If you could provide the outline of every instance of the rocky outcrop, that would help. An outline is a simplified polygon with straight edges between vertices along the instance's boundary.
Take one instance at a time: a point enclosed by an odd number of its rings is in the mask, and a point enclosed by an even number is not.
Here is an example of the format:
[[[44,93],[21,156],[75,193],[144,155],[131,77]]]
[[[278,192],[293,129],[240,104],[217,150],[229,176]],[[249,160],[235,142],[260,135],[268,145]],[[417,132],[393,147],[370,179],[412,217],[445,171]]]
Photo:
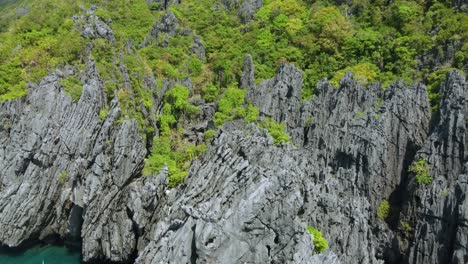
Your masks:
[[[376,216],[380,202],[391,198],[404,180],[403,176],[411,159],[422,146],[429,130],[429,106],[425,89],[422,85],[407,87],[401,82],[393,85],[385,92],[377,85],[364,89],[348,73],[342,80],[338,90],[326,82],[319,83],[317,97],[300,107],[300,98],[302,74],[291,65],[282,64],[275,77],[257,86],[250,85],[253,78],[251,57],[247,57],[241,85],[249,89],[247,98],[260,108],[261,115],[271,117],[280,122],[295,121],[287,124],[293,131],[299,127],[302,132],[294,135],[300,147],[285,145],[276,147],[266,133],[251,124],[245,131],[234,123],[226,125],[207,153],[193,165],[184,186],[177,193],[171,208],[148,235],[149,244],[137,259],[137,263],[150,263],[169,262],[174,259],[193,263],[220,262],[235,263],[239,262],[306,263],[334,263],[340,261],[344,263],[370,263],[397,262],[400,254],[391,247],[396,238],[390,227]],[[304,229],[308,224],[323,231],[331,246],[331,250],[319,255],[311,254],[310,236]],[[288,91],[295,96],[287,97]]]
[[[270,117],[279,122],[286,123],[290,129],[300,126],[300,114],[302,85],[303,81],[302,72],[291,64],[281,62],[276,75],[271,79],[263,81],[257,86],[254,82],[254,67],[252,62],[252,58],[248,56],[246,59],[244,71],[241,80],[241,86],[245,87],[249,90],[246,96],[247,100],[251,102],[259,108],[260,112],[263,116]]]
[[[205,62],[206,59],[205,48],[203,41],[196,35],[194,35],[194,37],[192,45],[192,52],[200,61]]]
[[[415,161],[423,159],[427,162],[428,173],[432,180],[429,184],[418,183],[414,172],[410,176],[407,191],[409,198],[401,214],[401,222],[409,224],[412,228],[408,235],[411,239],[409,243],[409,262],[420,263],[465,263],[468,259],[468,252],[466,248],[466,200],[466,178],[464,168],[467,164],[468,160],[467,154],[468,144],[467,138],[468,94],[467,84],[464,78],[457,71],[448,72],[445,83],[441,87],[442,98],[437,123],[422,148],[415,157]]]
[[[238,10],[238,16],[241,18],[242,22],[246,23],[250,21],[258,10],[262,7],[263,3],[263,0],[222,0],[221,2],[224,7],[225,8],[229,10]]]
[[[171,6],[172,5],[176,4],[180,4],[181,0],[146,0],[147,3],[153,4],[155,5],[151,8],[155,8],[161,10],[165,10]]]
[[[168,12],[163,15],[160,21],[156,22],[153,26],[151,31],[148,35],[140,45],[140,48],[147,46],[151,44],[158,45],[163,47],[167,47],[169,43],[169,37],[175,36],[179,27],[179,22],[176,16],[172,12]]]
[[[277,263],[305,263],[315,258],[314,263],[338,263],[336,256],[331,258],[329,253],[313,257],[313,245],[310,234],[305,231],[305,223],[298,217],[304,202],[303,190],[307,172],[305,163],[301,163],[300,152],[288,146],[276,147],[265,131],[250,125],[245,132],[238,130],[234,127],[225,126],[221,135],[215,140],[214,145],[202,158],[193,165],[185,183],[186,186],[177,193],[178,197],[172,205],[167,217],[156,223],[157,227],[150,243],[138,258],[136,263],[169,263],[174,260],[183,263],[236,263],[251,262],[262,263],[266,262]]]
[[[261,8],[263,4],[263,0],[245,0],[242,4],[239,13],[239,15],[244,23],[248,22],[252,19],[257,11]]]
[[[81,36],[88,39],[103,38],[109,41],[114,45],[115,39],[114,35],[111,29],[107,24],[100,20],[100,19],[95,13],[97,6],[93,6],[83,15],[75,15],[73,18],[75,24],[79,28],[81,32]]]
[[[101,120],[98,115],[105,104],[102,83],[94,63],[88,61],[87,70],[82,77],[83,91],[81,98],[77,103],[73,103],[70,96],[64,93],[58,72],[45,77],[38,86],[32,85],[26,98],[11,102],[2,103],[0,114],[1,123],[0,130],[1,139],[0,158],[0,217],[0,243],[13,247],[38,238],[40,239],[57,234],[64,238],[81,236],[84,260],[108,259],[114,261],[124,261],[132,258],[135,253],[138,236],[144,229],[165,187],[165,173],[161,172],[160,176],[144,179],[140,178],[146,150],[135,121],[127,120],[119,123],[120,111],[118,103],[114,101],[105,119]]]

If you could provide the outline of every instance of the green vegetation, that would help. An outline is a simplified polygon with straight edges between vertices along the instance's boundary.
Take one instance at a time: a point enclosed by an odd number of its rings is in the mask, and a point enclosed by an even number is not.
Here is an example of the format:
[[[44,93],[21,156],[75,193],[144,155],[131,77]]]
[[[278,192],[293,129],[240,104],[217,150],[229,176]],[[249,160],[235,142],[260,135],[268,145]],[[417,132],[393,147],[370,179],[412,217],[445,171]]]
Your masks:
[[[61,84],[65,89],[64,91],[71,96],[73,101],[76,102],[80,99],[82,92],[83,87],[80,80],[76,77],[71,76],[61,80]]]
[[[223,97],[219,101],[218,106],[218,110],[215,114],[215,122],[218,127],[222,125],[224,122],[233,120],[237,118],[244,118],[246,115],[246,110],[244,106],[245,102],[245,98],[246,90],[242,89],[231,87],[226,90],[226,91]]]
[[[213,139],[216,134],[216,131],[214,130],[210,130],[212,129],[205,131],[204,135],[205,139],[205,142],[208,143]]]
[[[84,40],[79,36],[79,32],[74,29],[72,19],[73,14],[79,13],[79,7],[74,1],[70,0],[60,1],[42,0],[40,1],[29,1],[30,10],[27,14],[17,19],[10,18],[6,23],[8,30],[4,31],[0,30],[0,39],[2,39],[0,46],[0,100],[9,100],[26,95],[25,88],[28,81],[38,82],[42,77],[46,75],[48,69],[55,69],[58,65],[73,64],[78,63],[81,50],[84,44]],[[8,12],[16,12],[14,8],[2,11],[8,16]]]
[[[101,120],[105,120],[105,118],[106,118],[109,111],[109,108],[107,107],[105,108],[104,108],[100,111],[99,116]]]
[[[428,185],[432,182],[433,178],[429,175],[429,165],[427,164],[427,160],[422,158],[412,164],[409,169],[410,172],[414,173],[414,174],[419,185]]]
[[[272,136],[275,144],[278,144],[290,142],[291,139],[285,130],[285,124],[278,123],[274,121],[274,120],[270,118],[265,118],[260,124],[260,126],[267,129],[270,136]]]
[[[441,193],[441,197],[445,198],[449,196],[450,192],[449,193],[449,189],[445,188],[447,189],[444,189]]]
[[[165,94],[165,102],[162,113],[159,117],[160,129],[160,136],[154,138],[152,151],[146,162],[143,174],[149,176],[160,171],[164,166],[168,166],[169,174],[169,187],[175,187],[182,183],[188,172],[188,169],[192,160],[195,159],[205,151],[207,147],[203,144],[199,145],[194,145],[184,141],[183,136],[183,127],[176,128],[177,120],[183,120],[186,116],[198,114],[198,108],[188,102],[189,92],[187,88],[179,85],[177,85]]]
[[[68,172],[66,171],[64,171],[58,175],[58,180],[61,185],[63,185],[68,182],[69,178]]]
[[[452,6],[450,1],[353,1],[345,3],[341,1],[267,0],[247,25],[237,16],[238,10],[215,9],[213,0],[186,0],[169,8],[179,20],[179,34],[171,36],[161,33],[152,45],[140,46],[156,21],[160,20],[164,14],[159,3],[148,3],[144,0],[121,1],[87,0],[25,0],[0,6],[0,101],[10,100],[27,95],[26,83],[36,82],[59,66],[71,65],[79,69],[83,67],[87,42],[93,46],[91,54],[103,79],[108,102],[117,97],[122,110],[122,116],[117,123],[130,118],[137,120],[140,132],[153,146],[145,167],[145,175],[153,175],[166,165],[169,169],[170,185],[175,186],[183,181],[191,161],[203,152],[205,145],[186,141],[183,135],[183,124],[199,114],[200,109],[189,102],[198,97],[217,106],[214,121],[219,128],[227,121],[243,119],[245,123],[255,123],[267,129],[277,144],[291,141],[283,124],[279,124],[270,119],[263,120],[258,109],[245,100],[246,91],[238,86],[246,53],[253,55],[257,81],[272,77],[281,61],[291,62],[304,71],[304,99],[313,96],[317,81],[327,77],[335,86],[347,71],[353,72],[356,79],[365,86],[377,81],[386,86],[400,77],[407,81],[422,81],[427,84],[433,110],[438,108],[439,88],[448,69],[462,69],[468,62],[468,15]],[[84,39],[71,17],[76,14],[84,14],[82,7],[90,8],[92,4],[97,6],[96,14],[111,27],[115,36],[115,44],[103,39]],[[82,85],[75,76],[61,80],[61,84],[74,101],[80,100]],[[206,50],[206,61],[199,60],[192,52],[193,37],[195,33],[203,40]],[[446,62],[436,71],[418,62],[422,55],[429,55]],[[164,80],[171,79],[181,84],[188,77],[192,83],[191,89],[177,84],[163,96],[161,92]],[[29,12],[21,16],[16,14],[17,6],[29,5]],[[204,142],[209,142],[216,132],[207,130]],[[108,106],[98,114],[103,121],[109,110]],[[450,58],[447,47],[454,49],[455,57]],[[162,107],[157,108],[155,103],[162,98]],[[189,27],[193,33],[184,32]],[[427,184],[424,178],[418,182]]]
[[[406,236],[409,236],[411,233],[413,229],[411,225],[407,222],[403,221],[400,222],[400,227],[403,232],[404,232]]]
[[[390,214],[391,207],[390,204],[387,200],[384,200],[380,203],[377,214],[378,218],[382,221],[385,221],[388,217]]]
[[[328,242],[323,236],[322,232],[312,227],[309,226],[305,228],[309,233],[313,235],[314,251],[317,254],[323,253],[328,247]]]

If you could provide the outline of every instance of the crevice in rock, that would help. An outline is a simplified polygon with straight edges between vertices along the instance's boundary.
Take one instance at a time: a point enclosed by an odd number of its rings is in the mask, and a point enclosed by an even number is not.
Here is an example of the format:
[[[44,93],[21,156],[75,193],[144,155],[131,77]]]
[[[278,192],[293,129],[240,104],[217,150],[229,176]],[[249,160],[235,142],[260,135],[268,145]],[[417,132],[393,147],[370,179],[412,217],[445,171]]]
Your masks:
[[[192,228],[193,236],[192,234],[191,249],[191,256],[190,261],[191,259],[191,264],[196,264],[197,262],[198,257],[199,257],[197,253],[196,240],[196,226],[195,224]]]
[[[68,239],[73,242],[79,242],[81,245],[81,231],[84,220],[83,217],[84,209],[78,205],[74,204],[73,205],[69,214],[68,227]]]
[[[398,227],[400,220],[400,214],[402,207],[403,203],[407,202],[410,197],[408,193],[408,185],[409,183],[408,170],[414,159],[419,149],[412,141],[408,141],[406,145],[406,150],[403,162],[402,170],[400,174],[400,183],[396,187],[389,197],[389,201],[392,207],[392,211],[388,221],[387,221],[391,229],[395,231]]]
[[[134,219],[134,214],[127,206],[126,211],[128,217],[132,222],[132,232],[134,233],[136,242],[135,244],[135,248],[132,249],[132,252],[128,260],[129,263],[134,263],[138,256],[138,242],[140,237],[140,233],[141,231]]]
[[[350,155],[346,153],[341,151],[337,151],[336,155],[335,153],[335,159],[334,157],[333,162],[332,166],[335,172],[336,171],[340,168],[347,169],[345,170],[350,169],[355,162],[354,158]]]

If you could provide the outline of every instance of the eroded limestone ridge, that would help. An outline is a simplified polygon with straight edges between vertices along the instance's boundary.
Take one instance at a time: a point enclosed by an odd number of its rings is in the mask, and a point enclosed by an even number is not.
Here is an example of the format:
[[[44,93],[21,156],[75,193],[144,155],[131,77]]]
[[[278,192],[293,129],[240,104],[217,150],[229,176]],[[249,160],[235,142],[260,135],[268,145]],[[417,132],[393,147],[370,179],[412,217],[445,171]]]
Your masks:
[[[337,88],[324,81],[318,83],[313,100],[301,101],[302,71],[289,64],[282,62],[275,76],[256,85],[252,57],[247,57],[241,84],[247,90],[247,99],[260,109],[260,118],[269,118],[286,123],[292,143],[276,145],[266,131],[252,124],[245,125],[238,121],[226,123],[211,143],[206,153],[193,162],[184,184],[174,189],[167,189],[167,168],[152,177],[141,177],[147,150],[135,120],[120,120],[120,108],[117,101],[112,102],[108,113],[103,120],[98,115],[106,103],[102,81],[93,61],[89,59],[82,77],[83,94],[75,104],[58,83],[70,72],[54,71],[38,85],[31,84],[26,98],[2,103],[0,109],[0,243],[15,246],[55,234],[70,240],[82,240],[84,261],[126,261],[142,263],[364,263],[465,263],[468,259],[466,226],[468,206],[466,195],[468,183],[467,142],[467,83],[462,75],[451,71],[441,89],[440,112],[432,122],[426,88],[419,84],[408,86],[400,81],[383,90],[377,83],[364,88],[354,80],[351,74],[346,74]],[[314,246],[305,226],[312,226],[322,231],[331,248],[323,254],[314,254]],[[419,184],[416,175],[407,171],[419,159],[425,159],[432,182]],[[378,208],[384,200],[392,206],[385,220],[378,217]]]

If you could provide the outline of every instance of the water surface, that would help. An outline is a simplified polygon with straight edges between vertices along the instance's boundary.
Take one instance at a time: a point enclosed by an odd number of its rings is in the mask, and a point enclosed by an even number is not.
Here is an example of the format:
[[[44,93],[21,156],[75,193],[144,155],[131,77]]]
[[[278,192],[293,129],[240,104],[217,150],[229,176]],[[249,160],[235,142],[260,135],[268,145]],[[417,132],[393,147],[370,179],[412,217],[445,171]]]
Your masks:
[[[47,245],[45,246],[37,246],[26,250],[20,251],[16,251],[7,250],[0,248],[0,263],[3,264],[68,264],[81,264],[81,258],[79,250],[72,250],[66,247],[62,246],[57,246]]]

